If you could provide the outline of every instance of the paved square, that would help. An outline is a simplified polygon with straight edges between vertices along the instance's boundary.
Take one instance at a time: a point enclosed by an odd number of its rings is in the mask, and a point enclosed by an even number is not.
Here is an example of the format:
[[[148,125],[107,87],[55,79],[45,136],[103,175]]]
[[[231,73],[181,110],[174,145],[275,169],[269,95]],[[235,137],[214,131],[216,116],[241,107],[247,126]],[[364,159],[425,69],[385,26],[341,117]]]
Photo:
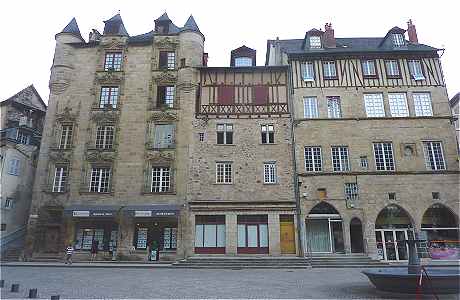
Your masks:
[[[66,268],[46,267],[12,267],[2,267],[1,275],[5,282],[5,288],[1,289],[1,298],[25,298],[28,294],[28,289],[37,287],[40,298],[50,299],[50,295],[60,295],[61,299],[66,298],[244,298],[303,298],[326,299],[415,299],[415,295],[399,295],[379,292],[375,290],[366,277],[360,273],[360,269],[317,269],[295,270],[220,270],[198,269],[162,269],[108,268],[90,268],[70,267]],[[20,283],[20,293],[10,293],[11,283]],[[459,299],[458,295],[444,295],[439,299]],[[426,296],[421,299],[434,299],[434,296]]]

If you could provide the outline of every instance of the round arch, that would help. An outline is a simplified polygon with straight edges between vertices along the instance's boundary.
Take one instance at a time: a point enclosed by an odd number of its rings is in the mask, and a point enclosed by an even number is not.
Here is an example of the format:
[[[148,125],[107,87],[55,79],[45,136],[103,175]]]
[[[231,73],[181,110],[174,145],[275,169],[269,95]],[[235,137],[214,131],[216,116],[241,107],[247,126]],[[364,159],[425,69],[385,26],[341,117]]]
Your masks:
[[[413,228],[414,226],[413,218],[411,216],[405,209],[400,206],[396,204],[389,204],[382,209],[377,216],[375,223],[375,229],[398,228]]]
[[[336,208],[332,205],[324,201],[321,202],[317,204],[310,210],[309,215],[339,215],[340,217],[340,214]]]

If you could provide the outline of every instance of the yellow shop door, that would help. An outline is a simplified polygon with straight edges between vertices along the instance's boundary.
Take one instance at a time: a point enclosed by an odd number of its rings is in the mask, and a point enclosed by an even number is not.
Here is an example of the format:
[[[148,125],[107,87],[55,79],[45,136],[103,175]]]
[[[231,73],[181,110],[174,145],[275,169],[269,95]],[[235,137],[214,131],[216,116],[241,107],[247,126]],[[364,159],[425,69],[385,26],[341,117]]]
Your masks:
[[[296,253],[295,244],[295,232],[293,215],[284,215],[280,216],[280,243],[281,253],[284,254],[294,254]]]

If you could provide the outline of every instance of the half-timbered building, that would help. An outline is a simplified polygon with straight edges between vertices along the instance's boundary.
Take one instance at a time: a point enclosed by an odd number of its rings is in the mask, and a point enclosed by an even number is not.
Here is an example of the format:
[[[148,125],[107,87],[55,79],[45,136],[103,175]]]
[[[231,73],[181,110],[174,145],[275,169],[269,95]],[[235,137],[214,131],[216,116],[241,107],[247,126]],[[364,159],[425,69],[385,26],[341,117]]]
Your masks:
[[[418,42],[415,27],[410,20],[407,30],[396,27],[389,30],[385,36],[370,38],[336,38],[331,24],[326,24],[324,31],[316,29],[308,30],[303,39],[282,40],[278,39],[267,41],[266,66],[289,65],[292,88],[296,168],[299,190],[296,196],[300,199],[302,235],[306,253],[316,255],[323,253],[363,253],[386,260],[407,260],[407,249],[403,241],[413,232],[432,240],[458,240],[458,182],[459,178],[456,145],[439,54],[441,50]]]

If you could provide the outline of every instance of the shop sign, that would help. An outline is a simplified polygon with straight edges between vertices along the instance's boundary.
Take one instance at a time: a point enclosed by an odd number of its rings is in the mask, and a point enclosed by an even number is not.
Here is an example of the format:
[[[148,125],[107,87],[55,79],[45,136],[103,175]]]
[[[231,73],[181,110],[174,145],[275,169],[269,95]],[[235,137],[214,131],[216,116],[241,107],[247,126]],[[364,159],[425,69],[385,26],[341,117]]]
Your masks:
[[[89,211],[73,211],[73,217],[89,217],[90,213]]]
[[[154,212],[154,216],[175,216],[176,214],[176,212],[172,211],[168,212]]]
[[[111,217],[113,216],[113,212],[93,212],[92,211],[91,216],[96,217]]]
[[[152,212],[150,211],[135,211],[135,217],[150,217],[152,216]]]

